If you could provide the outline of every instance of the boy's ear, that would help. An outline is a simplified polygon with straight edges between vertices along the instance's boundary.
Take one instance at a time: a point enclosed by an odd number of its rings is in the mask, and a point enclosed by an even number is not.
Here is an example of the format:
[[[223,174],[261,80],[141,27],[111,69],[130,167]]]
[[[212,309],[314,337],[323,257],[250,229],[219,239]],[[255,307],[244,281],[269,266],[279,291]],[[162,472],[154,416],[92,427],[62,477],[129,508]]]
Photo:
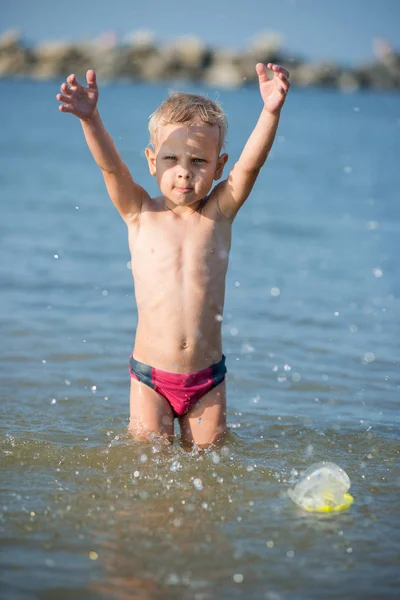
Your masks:
[[[217,162],[216,170],[214,176],[214,180],[217,180],[221,178],[223,171],[225,165],[228,159],[228,154],[224,153],[219,156]]]
[[[149,170],[151,175],[154,176],[156,175],[156,157],[155,152],[152,148],[148,147],[145,150],[145,154],[148,162]]]

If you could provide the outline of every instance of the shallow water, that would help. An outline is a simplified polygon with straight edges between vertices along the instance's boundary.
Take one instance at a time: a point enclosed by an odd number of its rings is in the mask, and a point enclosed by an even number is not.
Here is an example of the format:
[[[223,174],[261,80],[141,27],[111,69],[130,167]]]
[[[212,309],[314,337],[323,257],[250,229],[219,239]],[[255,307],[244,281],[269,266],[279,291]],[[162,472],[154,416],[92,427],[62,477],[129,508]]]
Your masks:
[[[125,227],[109,201],[82,138],[78,122],[57,112],[56,84],[1,81],[0,90],[3,97],[0,188],[1,363],[0,484],[0,598],[22,599],[110,598],[222,600],[234,598],[261,599],[397,598],[400,524],[399,504],[400,280],[398,265],[400,223],[399,192],[400,119],[399,96],[292,90],[274,149],[253,193],[235,222],[223,330],[228,369],[229,435],[223,447],[204,453],[182,449],[178,439],[173,447],[134,443],[127,435],[129,374],[127,369],[136,320]],[[164,86],[118,85],[102,88],[101,107],[105,121],[137,180],[155,190],[143,158],[147,116],[168,92]],[[302,512],[287,496],[287,490],[303,469],[320,460],[336,461],[350,475],[355,503],[347,513],[320,516]],[[230,122],[228,149],[232,166],[254,122],[259,108],[257,89],[219,93]]]

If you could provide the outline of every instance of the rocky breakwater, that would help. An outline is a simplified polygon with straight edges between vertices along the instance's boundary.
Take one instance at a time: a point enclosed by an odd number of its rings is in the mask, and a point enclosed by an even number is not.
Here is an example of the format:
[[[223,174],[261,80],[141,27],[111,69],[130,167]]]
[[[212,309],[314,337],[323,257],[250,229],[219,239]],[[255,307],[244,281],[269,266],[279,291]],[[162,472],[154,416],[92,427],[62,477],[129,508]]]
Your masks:
[[[0,77],[26,77],[38,79],[52,79],[63,78],[72,71],[82,77],[88,68],[94,68],[102,80],[172,81],[181,80],[199,81],[217,87],[236,87],[256,81],[255,66],[257,62],[276,62],[285,66],[290,70],[293,84],[299,86],[313,86],[336,87],[346,91],[354,91],[362,88],[385,89],[400,89],[400,55],[385,40],[375,40],[374,45],[374,60],[370,63],[349,68],[330,62],[314,63],[305,61],[282,50],[279,36],[275,34],[260,35],[243,51],[209,47],[196,37],[189,36],[178,38],[171,44],[157,44],[153,35],[146,33],[136,33],[120,45],[113,34],[104,34],[94,40],[82,42],[53,42],[41,43],[34,47],[27,46],[16,32],[7,32],[0,36]]]

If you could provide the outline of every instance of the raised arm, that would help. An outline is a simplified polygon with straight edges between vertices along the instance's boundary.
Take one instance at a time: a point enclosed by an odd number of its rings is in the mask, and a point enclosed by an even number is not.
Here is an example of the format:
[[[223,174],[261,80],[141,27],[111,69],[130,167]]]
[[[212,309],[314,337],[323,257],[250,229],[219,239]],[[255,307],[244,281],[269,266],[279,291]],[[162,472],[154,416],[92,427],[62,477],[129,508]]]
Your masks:
[[[110,135],[104,127],[97,108],[97,103],[99,94],[94,70],[88,70],[86,75],[87,87],[82,86],[73,74],[67,78],[67,83],[61,84],[61,93],[57,95],[57,99],[62,103],[59,108],[61,112],[73,114],[79,118],[82,126],[86,141],[96,163],[101,169],[109,195],[114,204],[124,220],[128,222],[140,213],[142,202],[146,193],[143,188],[134,182],[128,168],[122,160],[118,151]]]
[[[258,75],[260,91],[264,105],[257,123],[246,144],[239,159],[233,167],[227,179],[219,184],[216,188],[220,209],[227,218],[233,219],[236,214],[249,195],[261,168],[265,163],[274,141],[280,118],[280,113],[290,86],[289,73],[286,69],[278,65],[268,63],[267,68],[273,72],[273,78],[269,80],[266,68],[263,64],[257,63],[256,70]]]

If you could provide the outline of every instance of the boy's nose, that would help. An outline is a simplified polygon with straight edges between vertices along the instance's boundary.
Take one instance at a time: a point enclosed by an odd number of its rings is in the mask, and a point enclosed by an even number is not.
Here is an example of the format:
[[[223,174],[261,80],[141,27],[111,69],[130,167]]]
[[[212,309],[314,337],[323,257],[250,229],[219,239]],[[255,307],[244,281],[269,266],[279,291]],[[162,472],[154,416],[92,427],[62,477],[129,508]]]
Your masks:
[[[188,179],[191,177],[191,173],[189,169],[183,166],[181,166],[178,173],[178,177],[181,179]]]

